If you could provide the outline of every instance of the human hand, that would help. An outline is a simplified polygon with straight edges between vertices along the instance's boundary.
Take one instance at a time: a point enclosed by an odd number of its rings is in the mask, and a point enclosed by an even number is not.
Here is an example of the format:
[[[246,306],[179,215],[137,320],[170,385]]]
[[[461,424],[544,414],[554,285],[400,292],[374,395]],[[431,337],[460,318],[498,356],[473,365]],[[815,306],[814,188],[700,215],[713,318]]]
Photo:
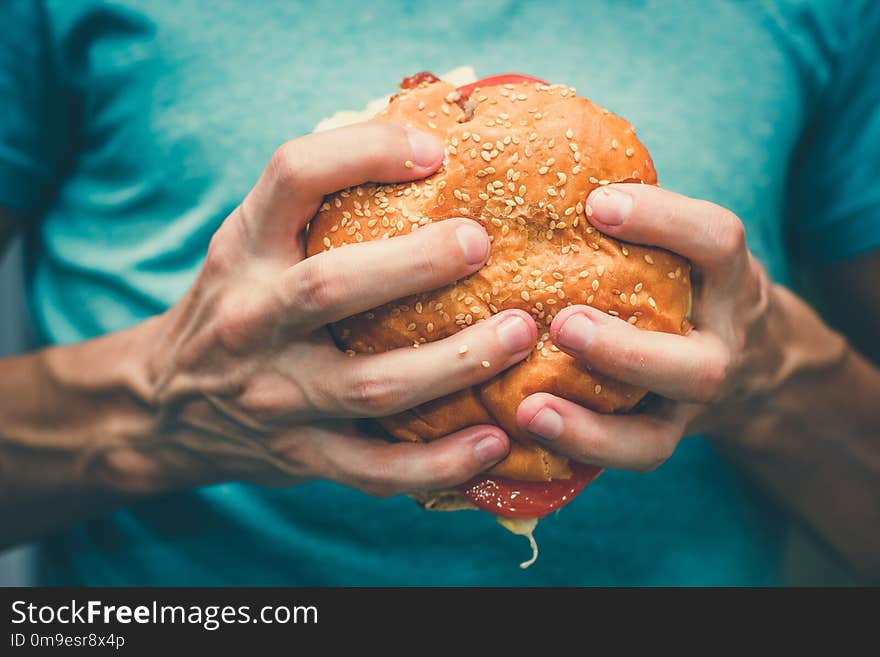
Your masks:
[[[743,224],[732,212],[706,201],[692,199],[648,185],[620,184],[600,188],[589,194],[590,221],[598,230],[621,240],[665,248],[691,260],[694,286],[692,321],[694,328],[685,336],[641,330],[620,319],[583,304],[566,308],[555,317],[550,332],[554,344],[591,368],[659,395],[647,412],[624,415],[603,415],[543,392],[529,396],[518,408],[517,421],[545,446],[579,461],[617,469],[648,471],[668,460],[683,436],[696,431],[717,434],[731,432],[754,416],[763,399],[787,374],[792,332],[778,306],[786,291],[773,285],[762,266],[747,249]]]
[[[182,301],[157,320],[155,346],[150,358],[150,378],[163,426],[155,433],[171,437],[129,455],[131,487],[169,486],[232,479],[286,485],[323,477],[377,495],[447,487],[468,479],[503,458],[508,449],[508,437],[496,426],[474,426],[428,444],[389,443],[360,434],[350,419],[386,416],[481,382],[527,356],[536,341],[536,327],[528,313],[507,310],[452,337],[411,349],[350,357],[336,349],[324,325],[417,292],[437,288],[478,270],[489,256],[489,239],[480,225],[467,219],[451,219],[426,226],[405,236],[353,245],[304,258],[304,229],[327,193],[369,181],[404,181],[424,177],[438,168],[444,155],[441,144],[429,135],[386,122],[373,122],[307,136],[282,145],[244,202],[228,217],[213,238],[200,276]],[[471,357],[461,359],[458,350],[463,342],[471,346]]]

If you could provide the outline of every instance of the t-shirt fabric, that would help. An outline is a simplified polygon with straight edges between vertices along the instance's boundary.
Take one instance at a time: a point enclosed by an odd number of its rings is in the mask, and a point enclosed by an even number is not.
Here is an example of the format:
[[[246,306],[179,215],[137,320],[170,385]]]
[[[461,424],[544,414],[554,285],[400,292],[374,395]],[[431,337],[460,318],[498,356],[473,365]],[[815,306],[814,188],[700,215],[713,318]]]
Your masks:
[[[213,232],[251,187],[278,144],[309,132],[322,118],[390,92],[402,77],[420,70],[444,71],[467,64],[481,77],[511,70],[567,84],[633,122],[652,155],[663,187],[726,206],[745,221],[750,247],[779,283],[789,283],[793,253],[815,266],[853,257],[880,246],[880,79],[880,2],[813,0],[779,2],[659,0],[528,2],[358,2],[134,0],[0,0],[5,27],[0,34],[0,204],[27,217],[27,294],[38,333],[45,344],[68,344],[134,325],[174,304],[192,283]],[[378,499],[322,481],[285,490],[230,483],[162,496],[84,523],[45,541],[41,564],[49,583],[101,585],[770,585],[780,583],[785,515],[703,439],[688,436],[667,464],[649,474],[607,472],[571,504],[538,525],[541,559],[525,572],[516,567],[530,553],[524,540],[506,533],[487,513],[425,513],[407,498]]]

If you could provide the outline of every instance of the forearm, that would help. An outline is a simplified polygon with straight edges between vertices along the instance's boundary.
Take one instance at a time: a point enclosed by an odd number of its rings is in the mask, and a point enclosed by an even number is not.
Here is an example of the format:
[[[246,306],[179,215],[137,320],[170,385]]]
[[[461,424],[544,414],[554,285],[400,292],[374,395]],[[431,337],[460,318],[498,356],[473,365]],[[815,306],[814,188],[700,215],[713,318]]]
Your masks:
[[[35,353],[0,361],[0,548],[57,529],[136,498],[166,489],[173,480],[146,456],[151,450],[162,449],[161,420],[150,398],[150,383],[141,359],[150,347],[152,325],[151,321],[132,329],[73,346],[49,348]]]
[[[846,343],[844,339],[825,325],[801,300],[778,286],[774,290],[781,319],[773,324],[787,347],[778,367],[779,379],[749,419],[729,422],[736,430],[720,433],[719,443],[749,474],[753,475],[784,505],[805,519],[856,568],[872,579],[880,579],[880,371]]]

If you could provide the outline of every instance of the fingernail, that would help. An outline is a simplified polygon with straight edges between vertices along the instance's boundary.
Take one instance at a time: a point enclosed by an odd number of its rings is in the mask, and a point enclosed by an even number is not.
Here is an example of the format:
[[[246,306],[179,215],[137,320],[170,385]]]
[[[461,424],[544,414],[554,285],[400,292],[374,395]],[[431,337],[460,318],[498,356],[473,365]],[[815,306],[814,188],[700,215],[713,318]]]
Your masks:
[[[596,327],[587,316],[581,313],[575,313],[565,320],[556,337],[556,341],[560,346],[571,350],[582,351],[588,348],[592,340],[592,335]]]
[[[442,143],[432,135],[423,131],[410,127],[405,127],[411,148],[411,158],[412,162],[419,166],[428,167],[435,165],[443,158],[444,153]]]
[[[503,440],[496,435],[490,434],[483,438],[474,446],[474,450],[478,459],[484,463],[489,463],[497,460],[506,454],[507,448]]]
[[[465,258],[468,264],[475,265],[484,262],[488,255],[489,247],[488,237],[485,231],[476,224],[468,220],[462,220],[459,227],[456,230],[456,236]]]
[[[499,341],[506,350],[511,353],[517,353],[532,346],[533,339],[528,326],[523,318],[517,315],[512,315],[501,322],[496,329],[496,334]]]
[[[613,188],[603,187],[592,192],[589,196],[587,202],[592,211],[591,219],[610,226],[621,225],[628,217],[632,208],[632,198],[629,194]]]
[[[532,419],[528,426],[529,432],[546,439],[556,439],[561,435],[563,428],[563,420],[560,414],[548,407],[544,407]]]

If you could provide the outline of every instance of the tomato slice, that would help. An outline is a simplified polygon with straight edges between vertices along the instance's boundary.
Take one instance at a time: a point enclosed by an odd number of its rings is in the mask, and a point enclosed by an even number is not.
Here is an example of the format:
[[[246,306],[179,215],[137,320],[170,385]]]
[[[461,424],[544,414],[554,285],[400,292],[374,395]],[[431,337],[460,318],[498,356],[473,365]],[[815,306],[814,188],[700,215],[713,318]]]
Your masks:
[[[530,76],[519,74],[510,73],[506,74],[501,74],[484,78],[472,83],[459,87],[458,90],[465,98],[469,98],[475,88],[503,85],[504,84],[513,84],[525,82],[549,84],[543,80]]]
[[[459,491],[478,507],[495,515],[512,518],[542,518],[551,512],[565,506],[601,473],[602,467],[571,462],[572,477],[568,479],[559,479],[547,482],[521,481],[497,477],[478,477],[460,486]]]

